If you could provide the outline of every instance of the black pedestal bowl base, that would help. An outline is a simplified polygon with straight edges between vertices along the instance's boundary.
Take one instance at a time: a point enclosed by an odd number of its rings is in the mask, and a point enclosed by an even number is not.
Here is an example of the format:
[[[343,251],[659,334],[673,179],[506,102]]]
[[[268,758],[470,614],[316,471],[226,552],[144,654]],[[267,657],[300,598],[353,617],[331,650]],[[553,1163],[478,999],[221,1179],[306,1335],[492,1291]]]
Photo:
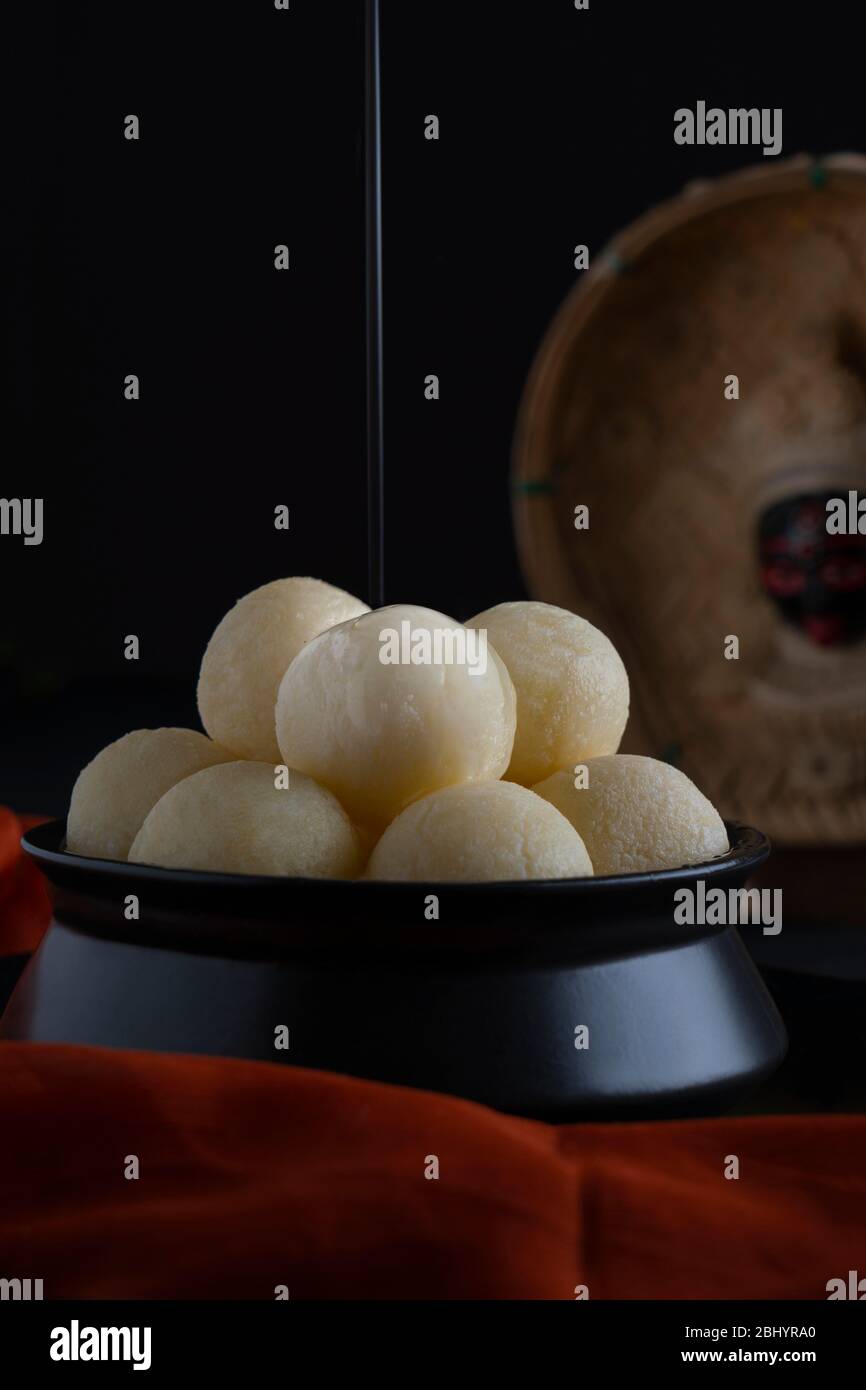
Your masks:
[[[777,1068],[787,1048],[783,1023],[734,927],[677,925],[674,892],[685,887],[739,888],[768,852],[767,839],[749,828],[730,824],[731,852],[705,865],[674,871],[583,880],[479,884],[402,884],[262,878],[167,870],[78,858],[62,851],[64,824],[57,822],[29,831],[24,844],[55,886],[55,921],[15,990],[0,1027],[0,1037],[246,1058],[327,1070],[466,1097],[505,1111],[548,1119],[713,1113]]]

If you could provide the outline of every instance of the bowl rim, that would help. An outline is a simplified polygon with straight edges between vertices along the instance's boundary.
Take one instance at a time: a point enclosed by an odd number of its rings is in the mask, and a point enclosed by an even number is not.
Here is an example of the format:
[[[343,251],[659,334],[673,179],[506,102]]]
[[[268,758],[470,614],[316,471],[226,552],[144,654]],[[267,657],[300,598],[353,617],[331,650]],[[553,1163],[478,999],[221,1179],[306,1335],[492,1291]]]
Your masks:
[[[628,892],[703,878],[727,877],[730,873],[756,869],[770,855],[771,843],[765,832],[736,821],[724,821],[730,844],[729,850],[716,858],[675,868],[575,878],[500,880],[477,881],[345,879],[271,875],[249,875],[187,869],[177,869],[76,855],[63,848],[67,821],[63,818],[44,822],[27,830],[20,839],[23,849],[53,883],[59,870],[66,884],[79,875],[92,885],[94,877],[110,882],[134,882],[182,888],[259,892],[328,892],[334,894],[362,893],[369,895],[417,893],[424,890],[468,898],[512,894],[565,893],[582,895],[623,890]]]

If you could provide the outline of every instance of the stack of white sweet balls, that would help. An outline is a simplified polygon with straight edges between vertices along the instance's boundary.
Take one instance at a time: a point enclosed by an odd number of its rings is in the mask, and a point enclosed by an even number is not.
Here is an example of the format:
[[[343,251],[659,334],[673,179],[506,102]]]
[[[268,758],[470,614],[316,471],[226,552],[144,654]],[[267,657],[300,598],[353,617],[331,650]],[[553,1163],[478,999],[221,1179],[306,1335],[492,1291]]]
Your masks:
[[[484,611],[464,625],[429,609],[400,604],[375,611],[339,589],[312,578],[286,578],[266,585],[243,597],[218,625],[204,653],[197,699],[205,734],[181,729],[137,730],[108,746],[80,773],[73,791],[67,825],[67,850],[73,854],[173,868],[246,874],[438,882],[577,878],[679,867],[709,861],[729,850],[725,826],[712,805],[678,769],[650,758],[617,754],[630,709],[627,673],[613,644],[592,624],[568,611],[538,602],[509,602]]]

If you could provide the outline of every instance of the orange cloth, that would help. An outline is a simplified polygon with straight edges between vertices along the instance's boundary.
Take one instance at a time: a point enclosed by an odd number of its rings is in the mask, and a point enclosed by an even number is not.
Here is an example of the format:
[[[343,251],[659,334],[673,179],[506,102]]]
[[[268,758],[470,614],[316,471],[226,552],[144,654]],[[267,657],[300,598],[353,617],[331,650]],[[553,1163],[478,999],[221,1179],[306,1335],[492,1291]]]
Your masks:
[[[285,1284],[292,1298],[574,1298],[576,1285],[588,1285],[590,1298],[826,1298],[826,1282],[862,1267],[866,1248],[866,1117],[806,1117],[554,1127],[504,1116],[458,1099],[269,1064],[6,1042],[0,1049],[0,1274],[44,1279],[45,1297],[271,1298]],[[23,890],[8,839],[0,841],[15,893],[6,884],[2,930],[20,941],[29,901],[34,938],[44,925],[45,901],[37,891]],[[739,1159],[739,1179],[724,1177],[731,1154]],[[140,1165],[137,1180],[123,1175],[133,1154]]]
[[[46,817],[17,815],[7,808],[0,806],[0,956],[26,954],[35,950],[50,920],[51,904],[46,882],[36,866],[21,850],[20,839],[25,830],[44,821]]]
[[[826,1298],[826,1280],[862,1268],[866,1243],[866,1117],[714,1120],[700,1122],[554,1127],[512,1118],[451,1098],[270,1064],[9,1043],[0,1046],[0,1193],[0,1265],[5,1273],[45,1278],[45,1297],[273,1298],[276,1285],[287,1285],[291,1298],[573,1298],[576,1284],[587,1284],[591,1298]],[[740,1179],[724,1178],[726,1155],[739,1157]],[[139,1158],[139,1179],[123,1177],[129,1155]],[[424,1177],[433,1155],[439,1159],[439,1179]]]

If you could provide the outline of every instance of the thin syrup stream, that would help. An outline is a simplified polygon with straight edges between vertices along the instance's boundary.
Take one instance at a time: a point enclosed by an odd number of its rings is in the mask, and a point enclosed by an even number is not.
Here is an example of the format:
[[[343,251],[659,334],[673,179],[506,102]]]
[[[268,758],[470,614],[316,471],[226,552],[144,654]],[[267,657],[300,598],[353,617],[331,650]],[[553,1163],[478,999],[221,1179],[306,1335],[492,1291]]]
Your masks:
[[[365,85],[366,107],[364,152],[366,197],[366,357],[368,556],[368,602],[373,609],[384,606],[384,442],[382,236],[381,65],[380,0],[366,0],[366,62]]]

